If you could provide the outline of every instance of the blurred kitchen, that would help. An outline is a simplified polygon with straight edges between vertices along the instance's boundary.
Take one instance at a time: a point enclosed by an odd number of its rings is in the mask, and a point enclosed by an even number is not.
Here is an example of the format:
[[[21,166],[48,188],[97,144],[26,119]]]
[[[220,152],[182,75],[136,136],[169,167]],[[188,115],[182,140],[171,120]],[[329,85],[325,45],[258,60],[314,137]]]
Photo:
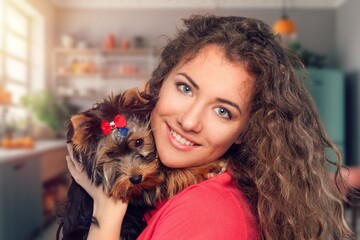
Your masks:
[[[283,34],[283,39],[293,51],[301,57],[309,72],[309,79],[306,83],[316,103],[324,125],[329,135],[343,152],[343,163],[350,167],[349,185],[360,188],[360,174],[355,174],[360,164],[359,94],[360,88],[360,29],[357,25],[360,21],[360,1],[352,0],[136,0],[0,0],[0,240],[55,239],[54,208],[65,199],[69,180],[65,160],[66,151],[65,146],[64,123],[71,114],[90,107],[97,101],[108,95],[136,86],[142,88],[157,63],[159,54],[168,37],[172,36],[181,19],[195,13],[210,13],[260,18]],[[347,219],[354,230],[360,208],[347,206]]]

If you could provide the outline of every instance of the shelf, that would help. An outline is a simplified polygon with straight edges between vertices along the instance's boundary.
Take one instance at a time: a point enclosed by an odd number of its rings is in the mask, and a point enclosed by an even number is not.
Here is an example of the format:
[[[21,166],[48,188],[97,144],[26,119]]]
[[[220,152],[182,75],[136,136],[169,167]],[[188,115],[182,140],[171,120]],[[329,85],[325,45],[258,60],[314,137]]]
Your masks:
[[[102,76],[97,73],[92,74],[90,73],[68,73],[64,74],[56,74],[56,77],[61,78],[91,78],[89,79],[93,78],[96,78]]]
[[[112,49],[92,48],[80,49],[72,48],[57,48],[54,52],[54,63],[53,88],[55,95],[60,98],[71,97],[74,99],[84,99],[102,96],[107,96],[111,87],[124,90],[130,88],[140,86],[140,81],[148,80],[158,60],[158,52],[153,48],[131,48],[127,49],[119,48]],[[112,81],[110,85],[106,81]]]
[[[64,54],[79,55],[83,54],[90,55],[95,55],[100,53],[101,52],[97,49],[86,48],[86,49],[68,48],[58,48],[54,51],[58,54]]]
[[[126,78],[146,78],[150,77],[148,73],[131,73],[127,74],[117,73],[107,73],[97,74],[99,73],[91,74],[86,74],[78,73],[80,74],[74,73],[71,73],[67,74],[57,74],[56,77],[61,78],[67,79],[80,78],[86,78],[90,79],[99,78],[107,79],[112,78],[119,78],[117,79]]]
[[[108,73],[106,74],[101,74],[102,77],[106,79],[113,78],[121,79],[124,78],[134,78],[145,79],[150,77],[150,75],[146,73],[131,73],[127,74],[117,73]]]
[[[24,107],[18,104],[13,103],[9,103],[3,104],[5,103],[0,103],[0,107],[5,108],[22,108]]]
[[[67,54],[79,55],[80,54],[87,54],[92,55],[101,54],[106,55],[106,54],[127,55],[144,55],[155,54],[155,50],[151,48],[138,48],[120,49],[122,48],[108,49],[88,48],[80,49],[82,48],[58,48],[54,51],[56,51],[56,53]]]
[[[104,49],[100,51],[103,54],[108,54],[125,55],[129,56],[132,55],[138,55],[142,56],[145,55],[149,55],[155,53],[153,49],[147,48],[131,48],[129,49]]]
[[[66,99],[70,98],[80,100],[87,101],[91,101],[93,102],[94,100],[103,99],[107,97],[105,94],[101,95],[90,95],[92,94],[85,95],[75,94],[71,95],[61,94],[57,97],[60,97]]]

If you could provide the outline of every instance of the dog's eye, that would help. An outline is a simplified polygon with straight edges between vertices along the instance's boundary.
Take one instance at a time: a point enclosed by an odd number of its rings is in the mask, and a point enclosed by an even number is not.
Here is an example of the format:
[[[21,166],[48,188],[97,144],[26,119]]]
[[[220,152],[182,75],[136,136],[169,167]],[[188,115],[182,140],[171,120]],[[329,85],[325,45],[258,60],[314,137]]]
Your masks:
[[[110,152],[106,152],[106,156],[110,158],[112,158],[116,156],[116,152],[114,151],[108,151]]]
[[[144,142],[144,140],[140,138],[141,139],[136,139],[135,142],[135,147],[138,148],[142,146],[143,146]]]

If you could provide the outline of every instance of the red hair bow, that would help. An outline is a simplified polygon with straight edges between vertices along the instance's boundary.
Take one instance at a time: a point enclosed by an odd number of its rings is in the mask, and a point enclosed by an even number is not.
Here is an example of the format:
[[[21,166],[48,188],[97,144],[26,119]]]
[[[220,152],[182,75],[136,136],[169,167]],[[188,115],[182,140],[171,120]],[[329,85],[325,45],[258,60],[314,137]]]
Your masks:
[[[121,129],[127,126],[127,122],[125,117],[121,115],[116,115],[113,121],[109,123],[108,121],[104,120],[101,121],[101,128],[104,134],[104,135],[108,135],[113,129],[118,128],[116,129]]]

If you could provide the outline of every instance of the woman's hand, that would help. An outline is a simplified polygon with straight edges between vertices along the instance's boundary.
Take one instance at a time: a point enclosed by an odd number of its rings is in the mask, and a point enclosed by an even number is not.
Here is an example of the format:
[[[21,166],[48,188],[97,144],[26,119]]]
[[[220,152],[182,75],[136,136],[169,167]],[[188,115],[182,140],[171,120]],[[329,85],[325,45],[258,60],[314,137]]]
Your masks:
[[[71,144],[67,144],[67,148],[69,155],[66,156],[66,157],[68,168],[71,174],[74,179],[93,199],[95,201],[99,198],[103,198],[107,197],[105,193],[102,189],[102,186],[95,186],[91,181],[87,175],[83,168],[83,165],[78,161],[74,159],[73,152],[73,148]]]
[[[94,202],[93,215],[97,220],[100,226],[98,227],[92,224],[88,235],[88,239],[119,239],[122,221],[126,211],[128,204],[108,196],[103,190],[102,186],[95,186],[91,181],[84,170],[82,164],[75,160],[73,154],[73,149],[71,144],[67,144],[68,151],[69,155],[66,158],[68,168],[72,176],[77,183],[93,198]]]

